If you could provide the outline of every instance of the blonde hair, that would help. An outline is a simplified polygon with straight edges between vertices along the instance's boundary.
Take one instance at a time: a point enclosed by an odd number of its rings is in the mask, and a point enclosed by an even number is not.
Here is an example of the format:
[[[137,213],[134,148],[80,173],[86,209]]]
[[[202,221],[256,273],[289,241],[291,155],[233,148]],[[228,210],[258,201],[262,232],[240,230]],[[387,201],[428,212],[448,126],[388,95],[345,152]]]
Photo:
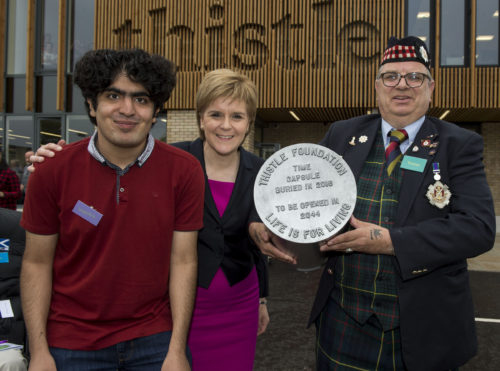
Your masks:
[[[245,103],[247,112],[249,119],[249,128],[253,125],[256,117],[257,103],[258,96],[255,84],[246,76],[229,69],[219,69],[210,72],[205,75],[198,89],[196,96],[196,115],[201,139],[205,141],[205,136],[201,128],[200,122],[202,115],[210,104],[219,98],[228,98],[232,100],[240,100]]]

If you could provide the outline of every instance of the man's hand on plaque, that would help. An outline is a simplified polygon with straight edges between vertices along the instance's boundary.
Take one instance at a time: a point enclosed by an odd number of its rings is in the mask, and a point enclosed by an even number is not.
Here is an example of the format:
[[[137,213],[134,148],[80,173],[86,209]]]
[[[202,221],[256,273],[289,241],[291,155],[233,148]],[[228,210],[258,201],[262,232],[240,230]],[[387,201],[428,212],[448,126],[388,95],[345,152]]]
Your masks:
[[[296,256],[293,255],[290,251],[285,248],[284,240],[269,231],[263,223],[253,222],[249,226],[249,232],[252,239],[259,248],[263,254],[287,263],[297,264]]]
[[[327,241],[320,243],[320,250],[324,252],[329,251],[336,251],[348,253],[359,252],[369,254],[379,254],[394,255],[394,250],[388,229],[379,226],[375,224],[363,222],[352,216],[351,217],[349,222],[354,229],[338,235]]]

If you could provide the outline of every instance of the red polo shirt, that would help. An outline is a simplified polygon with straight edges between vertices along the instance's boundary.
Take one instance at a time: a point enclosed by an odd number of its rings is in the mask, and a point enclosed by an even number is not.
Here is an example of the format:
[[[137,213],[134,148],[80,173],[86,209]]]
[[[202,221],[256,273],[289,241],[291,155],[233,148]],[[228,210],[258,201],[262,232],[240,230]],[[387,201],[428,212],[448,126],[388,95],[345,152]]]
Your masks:
[[[141,167],[137,162],[123,174],[94,158],[87,149],[89,138],[66,146],[62,153],[39,164],[35,173],[31,175],[21,225],[31,233],[48,235],[59,233],[53,268],[53,290],[47,329],[49,346],[85,350],[99,349],[127,340],[170,330],[172,326],[168,289],[171,246],[173,231],[190,231],[202,228],[203,213],[204,175],[198,161],[188,153],[157,141]],[[96,221],[96,212],[103,215],[96,225],[91,223]]]

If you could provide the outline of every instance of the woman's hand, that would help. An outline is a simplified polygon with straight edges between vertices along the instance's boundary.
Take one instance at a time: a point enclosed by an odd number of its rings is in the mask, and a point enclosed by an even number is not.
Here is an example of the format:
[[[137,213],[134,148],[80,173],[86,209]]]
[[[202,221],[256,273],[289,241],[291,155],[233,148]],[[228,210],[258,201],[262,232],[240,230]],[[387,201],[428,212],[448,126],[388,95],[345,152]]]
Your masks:
[[[265,332],[270,321],[270,320],[267,308],[267,300],[264,298],[260,298],[259,301],[259,314],[258,331],[257,335],[261,335]]]
[[[25,153],[25,161],[32,164],[28,167],[28,172],[33,173],[35,170],[34,163],[39,163],[44,161],[46,157],[54,157],[57,152],[61,151],[63,147],[66,143],[62,138],[58,143],[50,143],[40,146],[35,152],[29,151]]]

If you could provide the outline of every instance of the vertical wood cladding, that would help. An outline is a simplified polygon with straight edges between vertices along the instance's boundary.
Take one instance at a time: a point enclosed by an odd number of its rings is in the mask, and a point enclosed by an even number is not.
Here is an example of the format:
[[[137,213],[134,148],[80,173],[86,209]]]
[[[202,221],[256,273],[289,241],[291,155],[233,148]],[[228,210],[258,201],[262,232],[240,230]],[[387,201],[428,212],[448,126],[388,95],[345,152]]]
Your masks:
[[[35,33],[36,5],[35,0],[28,0],[27,16],[27,42],[26,65],[26,81],[25,86],[26,90],[25,103],[25,109],[28,111],[33,111],[34,105],[34,83],[35,77],[34,73],[35,69]]]
[[[66,53],[60,51],[65,51],[67,42],[66,35],[66,30],[67,26],[66,22],[67,6],[67,0],[59,0],[58,27],[58,50],[59,51],[57,58],[57,88],[56,105],[56,109],[60,111],[64,111],[65,109],[64,105],[65,101],[65,87],[66,65]]]
[[[374,81],[383,50],[389,36],[394,35],[400,37],[404,34],[405,0],[182,0],[96,0],[95,47],[124,48],[137,47],[163,55],[173,61],[178,68],[178,84],[167,108],[186,109],[193,108],[196,89],[206,71],[225,67],[240,71],[254,80],[260,92],[259,108],[263,109],[292,108],[303,120],[307,120],[308,111],[304,108],[342,109],[344,115],[362,113],[368,108],[376,106]],[[438,62],[432,72],[438,84],[432,107],[439,108],[496,108],[500,106],[499,67],[493,67],[440,68]],[[436,12],[438,21],[440,0],[436,0]],[[477,0],[471,0],[474,9]],[[435,45],[439,51],[438,36]],[[439,23],[435,32],[439,36]]]

